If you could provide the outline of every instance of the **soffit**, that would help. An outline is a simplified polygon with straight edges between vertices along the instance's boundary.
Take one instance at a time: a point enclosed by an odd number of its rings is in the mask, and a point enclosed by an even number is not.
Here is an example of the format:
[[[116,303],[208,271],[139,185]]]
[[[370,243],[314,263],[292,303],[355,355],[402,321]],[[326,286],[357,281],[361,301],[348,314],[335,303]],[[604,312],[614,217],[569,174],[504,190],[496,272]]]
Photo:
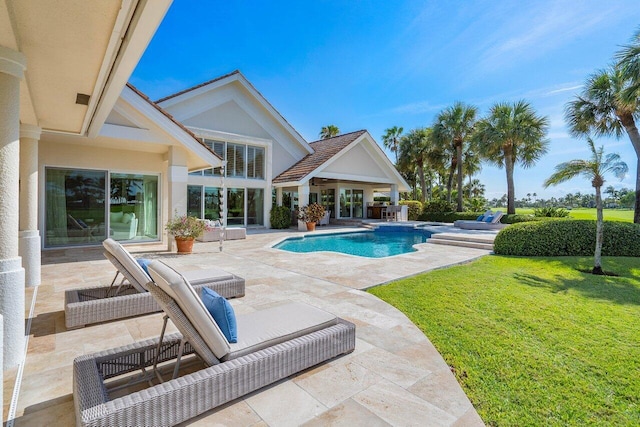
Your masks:
[[[111,0],[97,1],[75,0],[5,0],[0,3],[0,44],[23,53],[26,58],[27,68],[21,86],[21,122],[38,125],[45,130],[85,135],[90,127],[99,129],[129,77],[138,60],[162,19],[171,0]],[[90,95],[89,105],[76,104],[77,93]]]

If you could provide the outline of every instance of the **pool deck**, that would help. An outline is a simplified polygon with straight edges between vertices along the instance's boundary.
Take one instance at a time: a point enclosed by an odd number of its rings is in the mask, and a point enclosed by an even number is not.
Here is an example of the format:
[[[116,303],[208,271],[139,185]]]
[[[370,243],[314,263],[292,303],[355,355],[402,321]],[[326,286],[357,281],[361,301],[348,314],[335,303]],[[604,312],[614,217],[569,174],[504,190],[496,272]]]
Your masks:
[[[258,230],[249,232],[246,240],[225,241],[222,253],[217,242],[195,243],[193,255],[178,255],[159,245],[128,246],[129,251],[147,258],[162,258],[180,269],[218,267],[246,278],[246,297],[231,300],[237,313],[245,313],[289,301],[302,301],[331,312],[356,324],[357,338],[355,351],[267,387],[189,421],[187,425],[316,426],[385,426],[390,425],[479,426],[483,423],[443,359],[424,334],[398,310],[367,293],[363,289],[430,270],[469,261],[491,253],[486,250],[425,244],[417,245],[419,251],[387,258],[364,258],[329,252],[315,253],[294,253],[273,249],[272,245],[285,238],[305,234],[297,231]],[[72,361],[77,356],[123,345],[159,335],[162,324],[162,314],[154,314],[67,331],[64,325],[64,291],[73,288],[110,284],[115,270],[102,254],[101,248],[80,248],[43,251],[42,285],[26,290],[26,317],[36,293],[26,360],[18,394],[13,406],[15,425],[75,425],[72,390]],[[17,368],[4,372],[4,416],[7,420],[18,372]],[[322,227],[315,232],[341,232],[354,230],[342,227]],[[438,231],[460,233],[459,230],[438,227]],[[467,232],[488,236],[492,233]]]

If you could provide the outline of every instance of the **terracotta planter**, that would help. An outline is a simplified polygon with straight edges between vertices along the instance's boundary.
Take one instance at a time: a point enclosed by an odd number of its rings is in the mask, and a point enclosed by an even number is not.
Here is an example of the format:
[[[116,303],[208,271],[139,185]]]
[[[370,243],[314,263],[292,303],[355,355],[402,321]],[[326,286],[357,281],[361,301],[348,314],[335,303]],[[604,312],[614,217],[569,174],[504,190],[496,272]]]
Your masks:
[[[194,242],[195,239],[193,238],[175,237],[175,239],[177,247],[177,251],[178,253],[187,254],[192,253]]]
[[[316,223],[314,222],[308,222],[306,223],[307,231],[315,231],[316,225]]]

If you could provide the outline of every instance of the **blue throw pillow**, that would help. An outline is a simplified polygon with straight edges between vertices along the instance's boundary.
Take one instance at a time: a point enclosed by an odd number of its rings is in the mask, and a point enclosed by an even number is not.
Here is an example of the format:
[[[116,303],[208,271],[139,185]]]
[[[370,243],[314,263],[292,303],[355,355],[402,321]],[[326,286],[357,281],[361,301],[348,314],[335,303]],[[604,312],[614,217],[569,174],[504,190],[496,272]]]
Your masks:
[[[489,223],[491,223],[493,221],[494,217],[493,215],[489,215],[491,216],[487,216],[484,220],[484,222]]]
[[[481,215],[477,217],[476,221],[483,221],[484,217],[484,215]]]
[[[148,265],[151,261],[152,260],[141,258],[137,259],[136,260],[140,266],[145,272],[149,277],[150,277],[148,269]]]
[[[203,287],[201,297],[205,306],[210,313],[229,343],[237,343],[237,325],[234,311],[232,305],[223,297],[209,288]]]

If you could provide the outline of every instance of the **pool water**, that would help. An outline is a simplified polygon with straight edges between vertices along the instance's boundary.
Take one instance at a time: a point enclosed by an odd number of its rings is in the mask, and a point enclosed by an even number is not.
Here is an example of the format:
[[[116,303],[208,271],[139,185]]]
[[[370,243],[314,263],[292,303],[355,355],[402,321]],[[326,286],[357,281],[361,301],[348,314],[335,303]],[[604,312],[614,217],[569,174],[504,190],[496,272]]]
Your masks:
[[[289,238],[274,246],[275,248],[292,252],[305,252],[330,251],[371,258],[381,258],[417,251],[412,247],[416,244],[425,243],[432,233],[424,230],[402,228],[391,230],[381,230],[318,235],[313,235],[302,237]],[[383,227],[390,229],[391,227]]]

